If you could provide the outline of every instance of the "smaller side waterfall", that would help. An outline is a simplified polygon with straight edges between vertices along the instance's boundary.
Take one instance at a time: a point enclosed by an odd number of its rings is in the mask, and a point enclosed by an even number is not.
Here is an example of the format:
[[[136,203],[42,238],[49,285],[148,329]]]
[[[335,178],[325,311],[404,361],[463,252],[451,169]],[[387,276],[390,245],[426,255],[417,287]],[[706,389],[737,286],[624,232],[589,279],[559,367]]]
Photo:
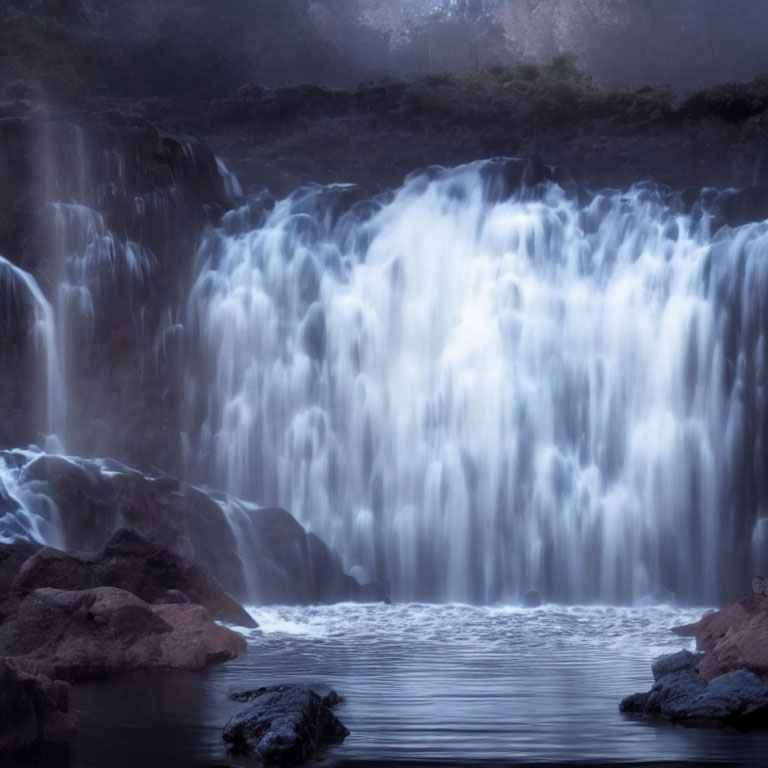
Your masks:
[[[97,123],[82,127],[50,115],[42,107],[8,131],[0,130],[0,165],[13,170],[10,194],[21,202],[3,252],[9,261],[32,274],[48,304],[45,325],[57,359],[58,386],[22,393],[20,382],[35,382],[41,375],[43,361],[14,354],[0,374],[0,395],[6,403],[19,404],[0,427],[0,446],[43,444],[48,434],[51,450],[87,456],[112,455],[132,462],[157,464],[171,471],[178,470],[177,351],[172,332],[187,285],[189,259],[203,230],[230,205],[228,194],[241,195],[236,179],[207,148],[151,128],[141,131]],[[13,333],[3,333],[0,348],[18,346]],[[58,399],[45,407],[45,397]]]
[[[57,332],[53,308],[43,294],[35,279],[29,274],[0,256],[0,291],[2,318],[4,326],[3,345],[23,347],[25,341],[31,341],[33,362],[30,379],[26,382],[32,390],[40,391],[42,395],[39,401],[45,403],[45,411],[41,420],[48,435],[61,434],[65,418],[67,398],[57,345]],[[6,356],[11,355],[11,350],[6,350]]]
[[[56,289],[54,301],[55,335],[66,390],[72,390],[87,371],[82,370],[95,364],[91,353],[97,332],[103,340],[110,330],[131,317],[133,334],[140,340],[140,346],[146,347],[150,330],[142,327],[142,302],[140,296],[155,268],[156,260],[152,253],[139,244],[122,239],[108,229],[101,214],[83,204],[56,202],[49,204],[48,230],[46,234],[47,251],[52,262],[52,271],[56,278]],[[79,438],[77,426],[66,411],[56,430],[61,446],[70,446]]]

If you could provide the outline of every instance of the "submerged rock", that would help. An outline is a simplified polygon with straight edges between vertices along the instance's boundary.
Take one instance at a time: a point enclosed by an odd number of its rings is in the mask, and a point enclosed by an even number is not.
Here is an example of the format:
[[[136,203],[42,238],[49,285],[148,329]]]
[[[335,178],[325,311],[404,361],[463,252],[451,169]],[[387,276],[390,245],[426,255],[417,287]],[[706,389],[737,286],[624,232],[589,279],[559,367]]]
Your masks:
[[[709,726],[731,725],[741,727],[768,727],[768,685],[750,670],[741,669],[716,678],[709,682],[702,678],[697,668],[702,657],[685,651],[659,658],[653,665],[655,683],[649,692],[633,694],[622,701],[619,708],[624,712],[650,717],[658,717],[675,723]]]
[[[246,644],[242,636],[215,623],[206,609],[194,604],[150,605],[125,590],[107,587],[78,591],[68,591],[49,588],[38,589],[26,595],[13,593],[0,603],[0,654],[12,657],[16,667],[30,673],[74,681],[139,670],[199,669],[237,657],[245,650]]]
[[[277,765],[287,765],[303,762],[313,757],[322,745],[342,742],[349,732],[330,710],[342,701],[334,691],[322,698],[309,688],[296,685],[285,685],[261,688],[232,694],[230,698],[249,702],[249,706],[232,717],[224,729],[223,736],[233,752],[251,755],[266,764]]]

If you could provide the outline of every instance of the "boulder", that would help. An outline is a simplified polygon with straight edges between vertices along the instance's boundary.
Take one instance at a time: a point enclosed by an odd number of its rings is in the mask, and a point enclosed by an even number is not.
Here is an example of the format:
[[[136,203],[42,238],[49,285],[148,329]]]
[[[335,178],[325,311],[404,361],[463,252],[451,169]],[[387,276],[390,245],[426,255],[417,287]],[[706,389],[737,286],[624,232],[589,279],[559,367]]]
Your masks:
[[[166,476],[149,476],[114,462],[109,462],[40,455],[23,468],[23,482],[32,484],[54,502],[61,522],[65,550],[90,553],[110,546],[111,540],[123,528],[205,569],[227,592],[239,599],[269,604],[299,604],[353,600],[378,601],[387,599],[389,586],[378,582],[362,585],[344,571],[339,559],[317,535],[308,532],[283,508],[262,508],[221,497]],[[189,593],[185,586],[167,585],[188,594],[193,601],[209,604]]]
[[[14,658],[17,668],[35,674],[73,681],[138,670],[198,669],[237,657],[245,650],[246,644],[242,636],[215,623],[206,609],[194,604],[150,605],[127,591],[110,587],[100,587],[88,590],[70,591],[47,588],[38,589],[26,595],[15,593],[0,603],[0,654]]]
[[[744,621],[730,627],[716,639],[700,663],[699,670],[703,678],[709,680],[736,670],[747,669],[758,675],[768,677],[768,604],[765,609],[750,616]]]
[[[61,521],[64,550],[90,552],[104,548],[112,536],[121,529],[129,529],[154,543],[202,566],[229,592],[241,598],[245,596],[245,577],[237,541],[221,506],[206,493],[170,477],[147,475],[114,462],[106,472],[102,462],[41,454],[23,469],[24,482],[33,483],[55,503]]]
[[[701,655],[694,654],[688,651],[684,650],[673,654],[666,655],[656,659],[652,665],[652,672],[655,683],[663,678],[687,670],[695,670],[701,658]]]
[[[81,590],[104,586],[115,587],[129,591],[148,603],[174,603],[191,602],[200,604],[209,610],[213,618],[246,627],[255,627],[256,623],[243,607],[233,598],[200,566],[148,540],[131,530],[121,529],[114,534],[101,552],[94,554],[65,553],[50,547],[42,548],[26,561],[15,579],[13,588],[27,593],[43,586],[66,590]]]
[[[677,634],[696,637],[697,649],[705,652],[698,666],[702,679],[709,680],[740,669],[747,669],[760,676],[768,678],[768,597],[763,594],[765,579],[754,578],[752,592],[741,596],[718,611],[706,613],[698,622],[673,629]]]
[[[20,540],[8,544],[0,543],[0,596],[9,592],[24,562],[40,549],[41,545],[28,541]]]
[[[52,681],[46,677],[30,675],[18,669],[8,660],[0,659],[0,763],[19,761],[41,762],[67,755],[69,741],[75,731],[75,717],[69,710],[69,686],[63,681]]]
[[[323,697],[306,687],[295,685],[282,685],[231,694],[232,699],[249,702],[249,706],[232,717],[224,729],[223,737],[234,753],[249,755],[268,765],[293,765],[304,762],[315,756],[323,745],[342,742],[349,732],[330,710],[342,700],[334,691]]]
[[[742,669],[720,676],[708,682],[700,675],[697,669],[701,657],[685,651],[659,658],[653,665],[654,684],[649,692],[632,694],[621,702],[620,710],[627,713],[690,725],[713,726],[733,725],[741,728],[758,727],[768,727],[768,685],[750,670]]]
[[[314,534],[306,532],[290,513],[280,508],[262,508],[251,511],[247,547],[253,555],[249,558],[253,568],[254,598],[259,602],[267,604],[306,604],[356,600],[366,602],[387,601],[389,584],[377,582],[361,585],[351,576],[345,573],[338,558],[321,539]]]

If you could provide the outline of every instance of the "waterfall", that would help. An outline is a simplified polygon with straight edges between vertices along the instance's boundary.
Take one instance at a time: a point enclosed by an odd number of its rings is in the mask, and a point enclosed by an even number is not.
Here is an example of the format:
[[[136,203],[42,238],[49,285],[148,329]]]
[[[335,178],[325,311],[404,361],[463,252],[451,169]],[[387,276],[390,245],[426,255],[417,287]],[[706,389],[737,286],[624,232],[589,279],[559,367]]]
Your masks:
[[[38,390],[41,394],[39,401],[44,403],[44,413],[40,415],[47,435],[58,435],[64,418],[66,400],[56,338],[56,326],[53,310],[33,276],[8,261],[0,255],[0,294],[4,335],[3,344],[24,346],[26,339],[18,337],[27,335],[32,341],[34,363],[30,378],[25,384],[29,388]]]
[[[732,572],[753,568],[766,498],[766,331],[768,327],[768,222],[710,232],[711,217],[701,205],[687,212],[668,190],[646,186],[585,196],[551,183],[504,193],[504,180],[516,167],[513,161],[493,161],[413,175],[398,192],[369,199],[348,186],[307,187],[263,211],[255,201],[229,214],[202,242],[186,313],[185,419],[190,473],[239,496],[285,507],[343,556],[346,566],[371,577],[389,578],[398,599],[491,601],[513,599],[532,587],[557,600],[715,599]]]
[[[57,281],[54,307],[57,348],[62,362],[62,386],[71,390],[88,364],[97,324],[107,324],[119,294],[119,306],[124,304],[130,317],[137,317],[136,294],[152,274],[156,261],[151,252],[136,243],[120,238],[106,226],[103,215],[81,203],[52,202],[48,205],[47,234],[48,253],[53,263]],[[63,411],[54,433],[59,436],[61,446],[70,445],[77,439],[78,425]]]

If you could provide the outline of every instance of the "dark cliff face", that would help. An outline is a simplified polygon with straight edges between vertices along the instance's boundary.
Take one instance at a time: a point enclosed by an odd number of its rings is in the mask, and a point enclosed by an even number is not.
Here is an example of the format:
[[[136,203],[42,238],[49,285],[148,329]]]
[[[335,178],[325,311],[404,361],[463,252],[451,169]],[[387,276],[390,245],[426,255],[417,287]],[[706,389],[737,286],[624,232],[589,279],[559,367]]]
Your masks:
[[[164,465],[176,466],[178,431],[175,379],[164,370],[166,345],[154,345],[164,310],[184,288],[190,278],[196,245],[204,229],[230,205],[215,157],[205,144],[175,136],[149,123],[135,124],[115,114],[73,118],[21,103],[5,106],[0,121],[0,166],[5,180],[0,191],[0,254],[32,277],[52,313],[58,384],[68,405],[56,424],[46,424],[65,439],[68,450],[92,455],[109,450],[137,462],[161,460]],[[28,287],[7,269],[3,275],[4,325],[0,350],[3,360],[0,388],[7,410],[0,432],[0,443],[17,446],[36,441],[47,416],[40,412],[38,383],[33,373],[45,352],[44,312],[37,314]]]
[[[547,67],[502,68],[459,76],[438,76],[410,82],[394,82],[343,93],[311,86],[271,91],[247,86],[231,96],[210,102],[202,130],[217,152],[232,158],[242,180],[251,187],[268,186],[282,194],[307,181],[399,184],[410,171],[433,164],[452,165],[492,156],[540,156],[545,163],[565,166],[579,183],[589,188],[624,187],[647,179],[677,188],[738,187],[768,183],[768,150],[765,137],[768,126],[768,80],[762,78],[749,83],[720,86],[691,94],[679,94],[665,88],[646,88],[635,91],[609,91],[599,87],[562,61]]]
[[[41,107],[36,98],[8,98],[0,115],[0,255],[33,276],[56,316],[62,382],[70,408],[51,432],[64,434],[68,451],[92,455],[108,453],[132,462],[155,463],[171,471],[180,471],[179,378],[175,366],[181,352],[180,319],[169,307],[181,307],[193,275],[195,254],[202,232],[233,204],[215,156],[223,157],[237,173],[247,193],[267,188],[280,197],[309,182],[353,182],[366,194],[398,185],[415,169],[435,164],[453,165],[489,156],[516,155],[541,158],[533,167],[558,166],[557,179],[587,189],[625,187],[646,179],[669,186],[692,204],[703,187],[745,188],[719,198],[719,223],[737,224],[768,217],[768,145],[768,79],[720,87],[687,95],[649,88],[634,92],[606,92],[562,60],[544,68],[524,67],[371,86],[348,92],[308,86],[271,90],[249,85],[224,98],[197,100],[88,98],[79,108]],[[33,376],[41,351],[33,349],[29,297],[5,275],[0,392],[7,414],[0,428],[0,443],[13,446],[38,441],[45,418],[39,406],[41,388]]]

